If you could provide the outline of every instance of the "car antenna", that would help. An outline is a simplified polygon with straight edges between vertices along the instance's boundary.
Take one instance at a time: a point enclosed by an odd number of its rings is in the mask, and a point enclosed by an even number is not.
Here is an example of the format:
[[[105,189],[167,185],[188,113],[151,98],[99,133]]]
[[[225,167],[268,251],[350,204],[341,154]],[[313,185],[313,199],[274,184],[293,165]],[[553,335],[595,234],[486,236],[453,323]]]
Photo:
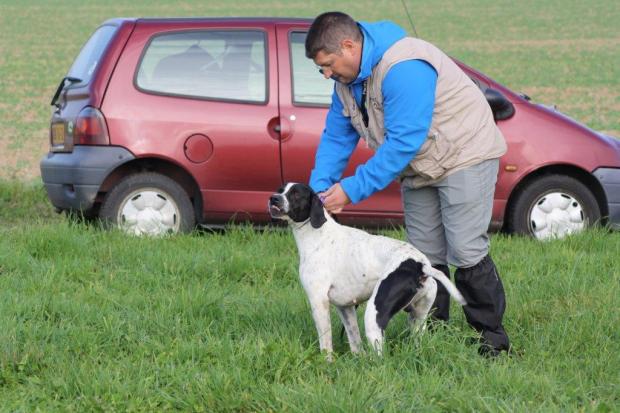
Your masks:
[[[415,28],[415,26],[409,12],[405,2],[405,0],[401,0],[403,6],[405,10],[410,24],[412,28],[415,35],[415,37],[419,37]]]

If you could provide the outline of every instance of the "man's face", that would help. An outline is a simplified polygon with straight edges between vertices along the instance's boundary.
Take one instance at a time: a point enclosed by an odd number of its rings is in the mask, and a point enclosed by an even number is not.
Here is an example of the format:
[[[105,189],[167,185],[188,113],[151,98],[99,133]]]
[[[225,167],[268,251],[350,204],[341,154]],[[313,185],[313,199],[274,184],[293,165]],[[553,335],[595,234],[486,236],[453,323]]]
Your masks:
[[[353,82],[357,77],[359,73],[361,54],[361,45],[349,40],[343,40],[340,53],[332,53],[328,54],[323,51],[319,51],[313,60],[315,64],[319,67],[321,72],[326,79],[330,78],[341,83],[346,84]]]

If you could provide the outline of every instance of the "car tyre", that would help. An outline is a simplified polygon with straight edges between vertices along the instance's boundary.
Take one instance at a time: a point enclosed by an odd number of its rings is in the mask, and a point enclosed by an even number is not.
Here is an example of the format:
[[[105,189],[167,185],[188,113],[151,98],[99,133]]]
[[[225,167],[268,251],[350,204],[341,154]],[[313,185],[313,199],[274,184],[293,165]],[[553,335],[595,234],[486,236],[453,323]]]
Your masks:
[[[547,175],[534,179],[519,191],[511,205],[508,216],[508,228],[510,232],[518,234],[532,236],[538,239],[560,238],[571,233],[575,233],[595,224],[601,219],[601,213],[596,199],[592,192],[579,180],[565,175]]]
[[[107,228],[118,228],[130,234],[139,235],[160,235],[191,231],[195,224],[195,212],[187,192],[174,180],[166,176],[156,173],[149,172],[131,175],[123,179],[106,194],[100,209],[100,217]]]

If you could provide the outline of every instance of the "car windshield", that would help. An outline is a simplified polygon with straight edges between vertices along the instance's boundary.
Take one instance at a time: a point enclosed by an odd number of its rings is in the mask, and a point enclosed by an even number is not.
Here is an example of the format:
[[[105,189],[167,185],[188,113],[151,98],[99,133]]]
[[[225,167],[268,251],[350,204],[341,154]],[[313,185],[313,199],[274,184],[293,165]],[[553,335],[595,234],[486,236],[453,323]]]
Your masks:
[[[71,77],[81,79],[83,83],[89,83],[94,72],[97,67],[108,44],[116,31],[116,26],[105,25],[98,28],[82,48],[69,71],[68,76]]]

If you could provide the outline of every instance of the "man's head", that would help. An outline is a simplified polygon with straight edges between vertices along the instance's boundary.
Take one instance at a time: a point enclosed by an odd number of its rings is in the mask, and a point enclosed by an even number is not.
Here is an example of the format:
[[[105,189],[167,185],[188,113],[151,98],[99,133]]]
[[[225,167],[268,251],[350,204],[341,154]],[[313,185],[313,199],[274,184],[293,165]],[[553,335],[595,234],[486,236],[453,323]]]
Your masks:
[[[350,83],[356,79],[359,73],[361,60],[363,41],[363,36],[356,22],[349,15],[339,12],[328,12],[320,15],[315,19],[310,28],[305,42],[306,56],[314,61],[324,76],[345,84]]]

